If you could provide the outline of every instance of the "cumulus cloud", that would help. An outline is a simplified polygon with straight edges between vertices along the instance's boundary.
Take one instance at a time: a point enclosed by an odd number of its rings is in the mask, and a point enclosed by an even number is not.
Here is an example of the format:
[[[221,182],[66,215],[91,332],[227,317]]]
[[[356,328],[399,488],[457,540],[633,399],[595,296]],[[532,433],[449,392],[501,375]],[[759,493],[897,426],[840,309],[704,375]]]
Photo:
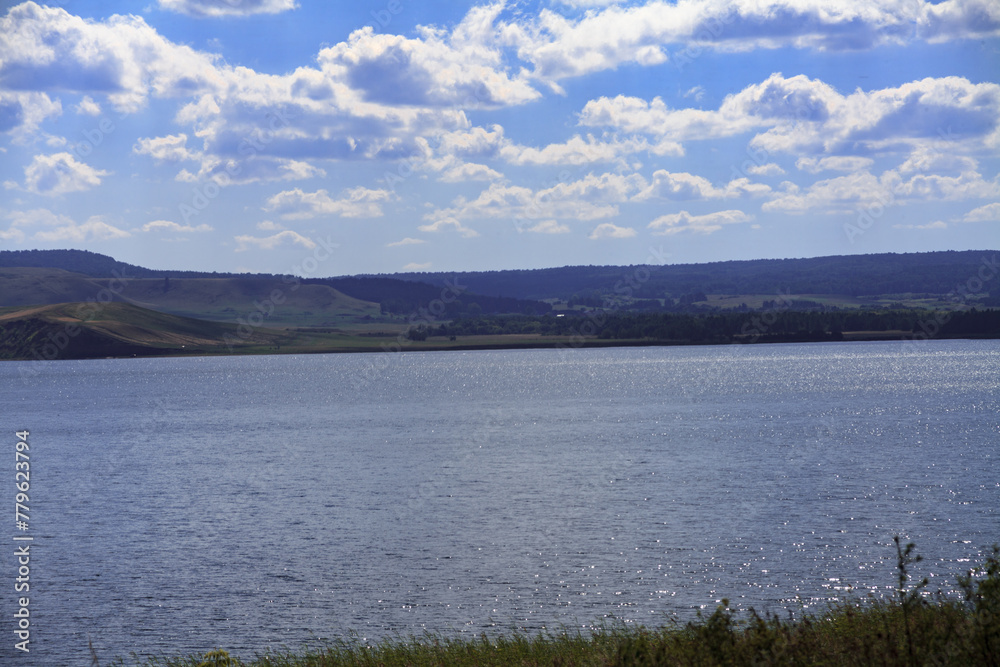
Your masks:
[[[960,218],[960,222],[989,222],[1000,221],[1000,203],[992,203],[973,209]]]
[[[19,132],[24,135],[28,135],[33,132],[48,118],[60,115],[62,111],[62,106],[60,100],[52,100],[45,92],[3,90],[3,81],[0,77],[0,132],[11,133]]]
[[[784,0],[762,3],[751,0],[732,0],[728,2],[671,2],[653,0],[632,6],[614,6],[587,12],[575,20],[546,8],[532,21],[509,21],[497,27],[505,40],[516,48],[520,59],[533,64],[533,77],[552,82],[597,71],[615,69],[624,64],[654,65],[672,61],[679,70],[688,65],[705,49],[732,51],[785,48],[828,50],[868,49],[885,44],[901,44],[917,39],[936,41],[983,38],[1000,34],[1000,9],[988,0],[951,0],[937,4],[924,0],[910,2],[834,3],[823,0]],[[573,6],[598,6],[611,3],[571,0]]]
[[[99,241],[126,238],[132,235],[128,232],[118,228],[106,222],[99,216],[92,216],[86,222],[79,224],[72,221],[68,223],[35,233],[32,238],[37,241],[52,242],[73,242],[80,243],[90,241]]]
[[[703,177],[684,172],[672,173],[665,170],[658,170],[653,173],[650,184],[634,197],[634,201],[644,201],[652,199],[677,200],[697,200],[759,196],[772,192],[768,185],[752,183],[748,178],[734,179],[721,188],[716,187]]]
[[[489,181],[502,179],[503,175],[495,170],[483,164],[471,163],[455,163],[443,171],[438,180],[442,182],[459,183],[473,181]]]
[[[473,200],[469,200],[462,196],[456,198],[450,207],[436,210],[425,215],[425,219],[433,222],[441,220],[507,219],[514,220],[570,219],[589,220],[611,217],[618,214],[618,207],[600,200],[601,196],[609,194],[614,188],[610,181],[603,188],[595,183],[591,201],[580,199],[578,195],[586,187],[569,184],[561,184],[536,192],[527,187],[493,183]]]
[[[225,79],[215,65],[215,57],[169,41],[160,35],[140,17],[115,15],[103,21],[93,21],[72,15],[61,8],[40,6],[32,1],[12,7],[0,21],[0,86],[8,90],[23,91],[63,90],[105,95],[119,111],[135,111],[142,107],[150,94],[166,97],[187,96],[220,87]]]
[[[765,164],[753,164],[748,166],[746,170],[749,174],[761,176],[766,176],[781,175],[786,173],[785,170],[775,163],[767,163]]]
[[[936,221],[934,222],[921,225],[907,224],[894,224],[893,228],[899,229],[916,230],[935,230],[948,228],[947,222],[941,221]]]
[[[144,232],[170,232],[179,233],[202,232],[208,232],[214,229],[205,223],[197,226],[186,225],[182,225],[175,222],[164,220],[156,220],[145,224],[141,229]]]
[[[15,227],[11,227],[5,230],[0,230],[0,241],[6,241],[14,243],[20,243],[24,241],[26,237],[25,233],[21,230]]]
[[[197,17],[214,17],[243,16],[259,14],[276,14],[297,8],[295,0],[158,0],[158,4],[161,9]]]
[[[431,268],[432,264],[431,262],[421,263],[412,262],[403,266],[402,269],[404,271],[425,271]]]
[[[595,227],[589,237],[592,240],[605,239],[609,238],[616,239],[630,238],[636,235],[636,230],[628,227],[622,227],[609,223],[603,223]]]
[[[25,187],[32,192],[45,195],[57,195],[88,190],[99,185],[102,177],[108,175],[108,171],[98,170],[78,161],[70,153],[62,152],[50,155],[39,155],[34,158],[31,164],[25,167]]]
[[[92,99],[89,95],[85,95],[77,106],[74,108],[77,113],[81,115],[97,116],[101,114],[101,108],[99,104]]]
[[[846,212],[853,211],[864,206],[879,205],[886,205],[893,202],[895,198],[890,189],[869,172],[865,171],[819,181],[806,188],[802,188],[789,182],[784,183],[785,190],[761,206],[763,211],[776,211],[795,214],[803,214],[809,212],[823,213]]]
[[[390,190],[374,190],[360,186],[342,191],[340,199],[334,199],[324,188],[310,194],[298,188],[281,192],[268,198],[264,210],[277,213],[286,219],[302,219],[325,215],[331,215],[348,218],[379,217],[384,214],[379,203],[391,200],[394,196]]]
[[[422,239],[418,239],[409,237],[405,237],[399,241],[387,243],[385,247],[398,247],[402,246],[422,244],[426,243],[426,241]]]
[[[1000,198],[1000,176],[991,181],[985,180],[980,173],[972,170],[951,176],[935,174],[917,174],[906,180],[897,172],[891,170],[882,175],[882,181],[890,188],[895,196],[902,200],[915,200],[919,201],[936,200],[950,200],[955,201],[968,199],[985,198],[995,199]]]
[[[638,132],[677,142],[721,138],[755,131],[750,145],[765,157],[772,152],[837,155],[846,153],[863,154],[892,149],[911,150],[932,140],[968,151],[1000,145],[1000,85],[992,83],[975,84],[962,77],[927,78],[892,88],[842,95],[826,83],[800,75],[788,78],[777,72],[763,82],[726,97],[717,110],[671,109],[658,97],[649,102],[635,97],[620,96],[589,101],[578,117],[581,125],[609,127],[630,132]]]
[[[173,162],[198,158],[198,153],[190,151],[186,146],[187,134],[182,134],[150,138],[140,138],[133,147],[133,153],[140,155],[148,155],[158,161],[163,162]]]
[[[660,156],[683,156],[683,149],[679,143],[671,141],[663,141],[653,144],[642,138],[613,139],[608,141],[600,140],[591,135],[584,139],[580,135],[575,135],[565,142],[549,144],[541,148],[537,148],[509,143],[500,150],[501,157],[513,165],[580,165],[604,162],[612,162],[630,154],[642,151],[648,151]]]
[[[852,156],[830,156],[822,158],[808,157],[799,158],[796,162],[796,167],[801,170],[814,174],[827,170],[840,171],[857,171],[866,170],[874,164],[874,160],[869,158]]]
[[[753,220],[753,216],[739,210],[725,210],[702,215],[693,215],[686,211],[661,216],[649,223],[648,228],[655,230],[654,233],[661,235],[671,235],[687,231],[705,234],[709,234],[719,230],[725,225],[736,224]]]
[[[463,226],[459,220],[449,217],[440,217],[429,224],[418,226],[419,231],[435,233],[450,228],[457,232],[462,236],[466,238],[472,238],[480,236],[478,232],[470,228]]]
[[[570,233],[570,229],[567,225],[558,223],[556,220],[544,220],[526,230],[533,233],[556,234]]]
[[[312,249],[316,247],[316,243],[310,239],[295,232],[290,230],[286,230],[268,237],[256,237],[249,235],[242,235],[234,237],[237,244],[234,252],[243,252],[252,248],[264,250],[270,250],[282,245],[291,244],[299,245],[307,249]]]
[[[421,28],[419,38],[406,38],[398,35],[376,34],[370,26],[353,32],[347,41],[322,50],[317,58],[323,69],[362,93],[365,101],[383,104],[425,106],[456,106],[466,108],[488,108],[521,104],[538,98],[540,94],[522,78],[510,76],[503,68],[503,54],[497,43],[493,21],[503,7],[502,1],[489,5],[474,7],[450,33],[429,27]]]

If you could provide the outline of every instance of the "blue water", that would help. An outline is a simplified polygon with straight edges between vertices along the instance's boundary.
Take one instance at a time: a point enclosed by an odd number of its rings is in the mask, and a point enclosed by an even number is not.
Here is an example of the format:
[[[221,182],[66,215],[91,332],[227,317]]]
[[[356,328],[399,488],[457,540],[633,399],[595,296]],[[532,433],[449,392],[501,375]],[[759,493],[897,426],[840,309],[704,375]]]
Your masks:
[[[299,649],[356,632],[361,640],[433,632],[448,634],[589,627],[610,617],[648,625],[690,616],[726,596],[736,607],[775,611],[814,608],[839,595],[891,593],[895,562],[892,535],[915,541],[925,560],[916,570],[944,591],[1000,536],[1000,342],[943,340],[907,347],[897,342],[867,343],[29,362],[0,363],[0,426],[12,461],[17,429],[31,430],[31,653],[14,651],[15,523],[2,530],[0,663],[89,665],[88,640],[105,663],[115,656],[188,654],[222,647],[245,658],[266,650]],[[10,465],[2,499],[14,511],[14,470]]]

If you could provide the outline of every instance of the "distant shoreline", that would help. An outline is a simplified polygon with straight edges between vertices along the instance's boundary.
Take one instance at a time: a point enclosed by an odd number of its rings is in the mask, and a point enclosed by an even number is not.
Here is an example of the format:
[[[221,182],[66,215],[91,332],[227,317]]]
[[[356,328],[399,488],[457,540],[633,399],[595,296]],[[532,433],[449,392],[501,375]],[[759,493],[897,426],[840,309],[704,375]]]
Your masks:
[[[120,354],[62,355],[51,358],[27,357],[7,358],[0,361],[60,361],[105,359],[243,356],[262,356],[296,354],[335,354],[458,351],[538,349],[577,349],[651,347],[730,346],[751,346],[790,343],[912,341],[916,343],[927,341],[960,340],[998,340],[1000,335],[962,336],[942,336],[931,338],[915,338],[913,333],[887,332],[846,332],[840,337],[805,335],[782,335],[762,336],[756,342],[726,341],[695,341],[632,339],[611,340],[594,338],[570,340],[562,336],[558,340],[524,339],[517,341],[477,342],[445,341],[411,341],[404,346],[393,338],[374,346],[344,346],[325,348],[301,348],[267,349],[261,346],[249,346],[231,351],[221,348],[168,349],[138,349],[133,345],[127,345],[128,351]],[[495,340],[498,336],[483,336]]]

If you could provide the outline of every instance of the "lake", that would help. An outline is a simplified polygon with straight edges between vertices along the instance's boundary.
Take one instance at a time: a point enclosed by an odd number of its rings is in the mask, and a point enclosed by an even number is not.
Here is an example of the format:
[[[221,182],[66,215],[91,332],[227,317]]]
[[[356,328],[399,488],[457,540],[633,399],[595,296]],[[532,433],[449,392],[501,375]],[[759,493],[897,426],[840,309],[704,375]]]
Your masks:
[[[90,665],[89,640],[104,664],[115,656],[185,654],[221,647],[245,658],[266,650],[297,649],[356,633],[359,641],[406,635],[583,629],[611,620],[654,625],[711,609],[725,596],[736,607],[781,612],[817,609],[837,595],[891,595],[895,570],[894,534],[915,542],[926,560],[914,569],[944,591],[1000,536],[1000,341],[928,341],[916,345],[894,342],[26,362],[0,363],[0,420],[12,463],[18,429],[30,430],[30,530],[22,534],[9,516],[3,570],[0,663]],[[15,536],[31,535],[31,652],[14,651]],[[2,498],[13,515],[15,470],[9,465]]]

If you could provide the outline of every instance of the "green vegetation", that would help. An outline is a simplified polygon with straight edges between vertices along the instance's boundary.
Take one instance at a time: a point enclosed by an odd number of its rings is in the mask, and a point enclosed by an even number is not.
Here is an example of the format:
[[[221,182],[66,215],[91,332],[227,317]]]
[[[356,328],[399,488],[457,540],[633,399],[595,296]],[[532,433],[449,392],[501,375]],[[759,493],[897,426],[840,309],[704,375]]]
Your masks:
[[[798,620],[761,616],[751,610],[747,617],[739,620],[725,601],[709,616],[656,629],[618,624],[601,628],[589,634],[565,632],[532,636],[521,634],[455,640],[434,635],[406,640],[387,640],[371,647],[355,637],[306,654],[267,654],[248,661],[238,659],[219,649],[197,657],[156,659],[139,664],[169,667],[324,667],[532,665],[586,665],[614,667],[636,667],[660,665],[936,665],[963,667],[1000,665],[1000,549],[995,545],[982,566],[958,578],[964,599],[926,595],[927,578],[913,584],[909,569],[921,559],[913,554],[914,544],[902,545],[896,537],[898,580],[894,597],[888,600],[844,600],[821,612],[802,615]]]
[[[520,315],[463,318],[435,327],[429,334],[440,336],[535,334],[551,336],[586,337],[601,340],[644,340],[650,343],[738,343],[842,340],[863,338],[1000,337],[1000,310],[935,311],[916,309],[841,311],[801,311],[773,308],[762,312],[734,312],[707,314],[617,312],[600,310],[557,317],[549,316],[535,317]]]

